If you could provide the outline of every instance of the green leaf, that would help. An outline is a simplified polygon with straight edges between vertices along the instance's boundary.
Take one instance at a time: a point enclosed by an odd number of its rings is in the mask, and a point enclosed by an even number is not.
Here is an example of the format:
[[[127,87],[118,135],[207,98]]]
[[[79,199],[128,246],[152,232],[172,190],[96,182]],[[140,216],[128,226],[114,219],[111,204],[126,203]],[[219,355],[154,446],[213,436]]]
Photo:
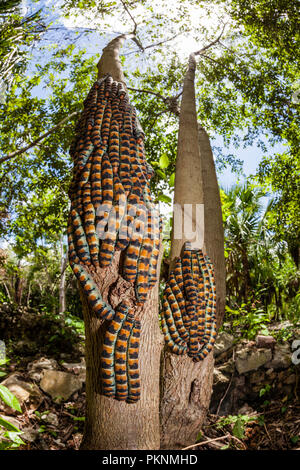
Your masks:
[[[167,177],[165,173],[160,169],[156,169],[155,171],[158,176],[166,181],[167,181]]]
[[[168,167],[170,162],[169,163],[169,159],[167,155],[165,154],[164,154],[160,157],[159,162],[159,166],[163,169],[164,169]]]
[[[162,202],[164,202],[169,204],[173,201],[172,200],[169,196],[167,196],[161,193],[158,196],[158,200]]]
[[[4,432],[4,437],[5,437],[15,444],[20,445],[25,444],[21,438],[20,437],[21,432],[20,431],[18,432],[9,431],[5,433]]]
[[[0,417],[0,426],[1,426],[9,431],[20,432],[20,430],[15,426],[8,421]]]
[[[0,397],[4,402],[6,404],[13,409],[20,412],[21,413],[22,412],[18,399],[12,394],[8,388],[3,385],[0,384]]]
[[[172,187],[174,186],[175,182],[175,173],[172,173],[169,179],[169,186]]]
[[[244,437],[244,424],[240,418],[238,417],[233,428],[233,435],[238,438],[241,439],[245,438]]]

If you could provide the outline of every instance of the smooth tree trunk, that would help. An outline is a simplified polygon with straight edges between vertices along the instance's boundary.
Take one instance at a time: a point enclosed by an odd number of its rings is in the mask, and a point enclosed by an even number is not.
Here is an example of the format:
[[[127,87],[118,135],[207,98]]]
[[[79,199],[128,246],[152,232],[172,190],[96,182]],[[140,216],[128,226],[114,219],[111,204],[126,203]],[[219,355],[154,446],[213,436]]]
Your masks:
[[[134,404],[129,404],[106,397],[100,394],[100,359],[104,335],[107,324],[98,318],[95,313],[91,310],[81,292],[85,325],[86,341],[86,362],[87,366],[86,383],[86,412],[85,429],[81,449],[94,450],[116,450],[159,449],[160,443],[159,412],[159,384],[160,358],[163,345],[163,337],[159,328],[158,315],[158,302],[158,283],[150,291],[146,302],[140,314],[141,326],[141,333],[139,355],[139,361],[141,384],[141,400]],[[132,285],[123,279],[119,274],[120,252],[115,254],[112,265],[99,272],[97,282],[104,300],[110,303],[113,308],[122,300],[127,300],[134,307],[135,301]],[[125,82],[119,58],[119,50],[128,36],[122,35],[109,43],[104,50],[98,66],[98,79],[110,73],[114,80]],[[161,255],[157,266],[160,271]]]
[[[198,129],[194,83],[196,66],[193,54],[189,61],[189,67],[185,77],[179,123],[178,147],[176,165],[174,205],[193,204],[193,229],[197,230],[199,236],[196,245],[208,252],[219,271],[216,276],[219,289],[218,316],[221,317],[221,312],[224,308],[224,297],[225,267],[223,262],[217,260],[219,255],[224,258],[224,244],[220,198],[212,154],[207,134]],[[202,362],[194,363],[187,355],[177,356],[165,349],[163,354],[161,374],[161,449],[179,449],[194,443],[208,412],[212,390],[214,362],[213,353],[209,354]],[[174,265],[174,259],[179,256],[184,242],[188,239],[185,232],[180,239],[175,239],[173,231],[171,246],[170,268]],[[196,205],[204,205],[204,210],[200,214],[200,220],[196,221]]]
[[[216,308],[217,314],[217,328],[221,325],[225,310],[226,292],[226,273],[224,251],[224,233],[221,203],[219,187],[216,173],[213,155],[208,134],[203,127],[198,125],[199,137],[199,143],[202,169],[203,189],[204,198],[205,242],[206,252],[213,262],[214,268],[217,299],[217,304]]]

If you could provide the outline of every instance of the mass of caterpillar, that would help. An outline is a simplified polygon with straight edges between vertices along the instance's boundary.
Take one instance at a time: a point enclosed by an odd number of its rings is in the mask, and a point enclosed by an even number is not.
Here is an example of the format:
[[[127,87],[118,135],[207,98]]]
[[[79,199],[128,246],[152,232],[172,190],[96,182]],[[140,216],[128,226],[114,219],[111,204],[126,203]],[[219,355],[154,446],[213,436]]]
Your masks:
[[[161,313],[161,325],[166,344],[174,354],[187,354],[195,363],[205,358],[213,348],[216,336],[216,293],[214,277],[214,269],[209,257],[203,254],[202,250],[194,250],[190,249],[190,245],[186,243],[181,257],[177,258],[174,268],[170,273],[169,278],[166,284],[163,295]]]
[[[101,358],[102,394],[132,403],[138,401],[140,394],[140,386],[138,358],[140,323],[121,303],[115,310],[102,298],[95,274],[110,266],[117,250],[124,252],[120,274],[134,286],[137,304],[141,305],[146,301],[148,292],[156,283],[161,229],[159,214],[153,203],[150,192],[150,180],[154,173],[150,165],[146,162],[144,144],[144,134],[136,114],[136,110],[129,102],[128,95],[122,83],[115,81],[108,75],[94,82],[84,102],[84,108],[75,128],[75,136],[70,148],[70,154],[74,163],[72,180],[69,189],[71,204],[68,225],[69,262],[89,305],[99,317],[107,321],[105,339]]]

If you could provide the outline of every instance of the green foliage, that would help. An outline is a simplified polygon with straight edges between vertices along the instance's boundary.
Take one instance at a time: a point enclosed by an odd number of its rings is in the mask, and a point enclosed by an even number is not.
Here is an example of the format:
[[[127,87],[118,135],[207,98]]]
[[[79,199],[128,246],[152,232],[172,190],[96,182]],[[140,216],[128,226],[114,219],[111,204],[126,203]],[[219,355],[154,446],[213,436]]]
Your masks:
[[[60,357],[60,353],[71,354],[74,358],[80,356],[80,346],[84,338],[84,331],[83,320],[73,316],[66,312],[64,315],[30,308],[19,307],[13,304],[7,304],[1,308],[1,316],[0,335],[5,341],[9,354],[14,356],[19,355],[24,356],[38,354],[44,354],[53,357]]]
[[[24,443],[20,437],[22,433],[19,429],[4,418],[0,417],[0,450],[5,450],[16,449]],[[22,412],[18,399],[12,394],[8,388],[1,384],[0,385],[0,398],[4,403],[15,411]]]
[[[289,325],[282,329],[280,329],[277,331],[272,332],[272,336],[279,342],[283,342],[287,341],[293,337],[295,325]]]
[[[268,394],[271,389],[271,385],[267,384],[266,385],[266,386],[260,389],[259,393],[259,397],[261,397],[267,394]]]
[[[4,403],[13,409],[20,412],[22,411],[19,403],[16,397],[12,394],[8,388],[3,385],[0,384],[0,397]]]
[[[254,339],[258,333],[268,335],[269,333],[266,324],[271,321],[268,316],[263,309],[255,307],[255,304],[243,304],[236,309],[233,309],[228,306],[225,307],[226,313],[226,324],[229,323],[231,331],[236,333],[238,330],[241,334],[241,336],[250,340]]]
[[[245,428],[247,424],[256,422],[258,417],[254,417],[246,415],[242,415],[238,414],[240,415],[229,415],[225,417],[218,420],[216,427],[217,429],[221,429],[229,425],[232,427],[232,432],[234,436],[241,440],[245,438]]]
[[[231,322],[231,326],[250,328],[247,337],[251,337],[261,328],[266,328],[265,323],[272,318],[279,319],[285,318],[295,322],[299,317],[299,273],[289,254],[288,243],[278,239],[278,234],[272,230],[269,224],[270,214],[273,210],[272,201],[268,205],[265,211],[262,210],[262,201],[266,193],[260,187],[256,187],[248,182],[245,186],[238,185],[221,194],[224,221],[225,237],[226,279],[228,303],[226,317]]]
[[[11,85],[18,76],[23,73],[28,59],[30,46],[41,37],[41,34],[45,31],[46,27],[43,23],[40,10],[32,14],[23,16],[21,10],[21,0],[12,0],[1,2],[0,7],[0,75],[1,85]]]
[[[300,236],[300,216],[299,212],[300,200],[300,158],[290,153],[285,153],[281,154],[276,154],[271,158],[265,156],[260,164],[257,178],[260,184],[271,188],[275,196],[268,216],[268,225],[275,233],[278,241],[283,239],[287,242],[290,253],[297,267],[299,267],[300,259],[299,260]]]

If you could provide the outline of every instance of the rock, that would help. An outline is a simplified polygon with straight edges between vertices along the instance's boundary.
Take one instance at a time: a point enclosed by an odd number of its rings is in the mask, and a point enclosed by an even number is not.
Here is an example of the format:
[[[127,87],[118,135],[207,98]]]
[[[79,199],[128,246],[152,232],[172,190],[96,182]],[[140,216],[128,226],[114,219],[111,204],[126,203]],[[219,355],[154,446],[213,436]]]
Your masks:
[[[266,348],[273,349],[276,343],[276,339],[271,336],[269,336],[257,335],[256,340],[256,346],[259,348]]]
[[[225,384],[229,382],[229,378],[224,375],[220,370],[215,368],[214,370],[213,381],[213,386],[215,387],[219,385]]]
[[[234,337],[228,333],[224,331],[223,331],[218,334],[214,347],[214,356],[216,357],[230,349],[233,345],[234,341]]]
[[[42,357],[33,362],[30,362],[27,366],[28,374],[32,380],[41,381],[42,371],[46,369],[49,370],[54,370],[58,368],[58,364],[56,360],[43,357]]]
[[[27,427],[22,429],[23,434],[20,436],[22,440],[29,442],[35,442],[37,439],[39,435],[39,431],[34,429],[30,427]]]
[[[41,381],[40,386],[44,392],[48,394],[57,402],[66,401],[72,394],[81,389],[82,385],[81,380],[77,377],[70,373],[52,370],[45,370]]]
[[[230,402],[231,396],[229,392],[221,404],[221,409],[219,409],[220,401],[224,395],[229,383],[229,378],[220,372],[219,369],[215,368],[213,378],[213,392],[211,398],[210,407],[210,411],[213,413],[220,412],[220,414],[226,414],[227,410],[227,407],[230,407],[230,403],[228,403],[228,399]]]
[[[37,409],[41,402],[43,401],[43,397],[39,389],[36,384],[30,383],[23,380],[18,373],[13,373],[4,380],[1,384],[7,387],[18,399],[21,406],[26,402],[26,405],[28,402],[29,409],[33,410]]]
[[[236,354],[236,358],[235,362],[236,368],[239,374],[243,374],[252,370],[256,370],[260,367],[268,362],[272,359],[272,353],[270,349],[260,349],[254,350],[246,348],[239,350]]]
[[[59,421],[57,415],[55,413],[51,413],[51,412],[49,413],[41,416],[41,418],[42,420],[49,424],[57,427],[59,425]]]
[[[284,344],[280,345],[276,344],[274,350],[274,354],[272,360],[265,365],[266,366],[264,367],[276,369],[274,370],[288,368],[291,364],[291,355],[292,355],[289,344]]]
[[[86,367],[85,360],[86,359],[82,358],[80,363],[62,363],[62,366],[66,369],[71,372],[74,372],[82,382],[85,382],[86,376]]]
[[[248,403],[245,403],[240,409],[239,407],[238,414],[242,415],[246,415],[254,413],[254,409],[250,406],[249,407]]]
[[[233,372],[235,367],[234,366],[234,362],[231,360],[216,368],[223,374],[231,375]]]

